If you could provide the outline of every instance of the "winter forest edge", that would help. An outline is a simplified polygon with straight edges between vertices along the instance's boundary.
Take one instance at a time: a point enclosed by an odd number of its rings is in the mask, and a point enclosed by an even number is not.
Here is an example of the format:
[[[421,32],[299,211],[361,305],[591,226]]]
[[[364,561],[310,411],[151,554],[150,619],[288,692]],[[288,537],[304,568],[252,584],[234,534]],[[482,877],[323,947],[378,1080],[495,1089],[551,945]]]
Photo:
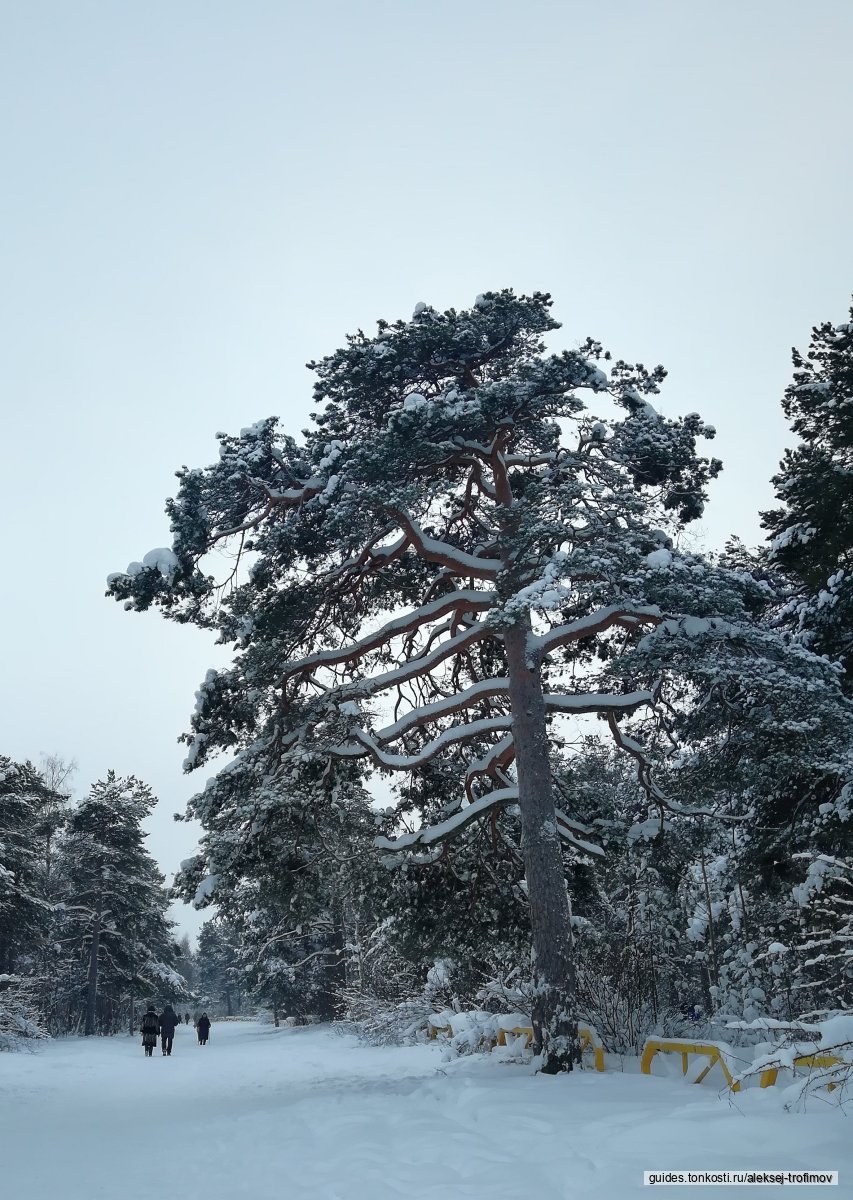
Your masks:
[[[141,823],[157,801],[143,782],[108,772],[77,803],[70,800],[70,763],[0,761],[0,1050],[57,1034],[132,1032],[152,996],[225,1015],[247,1012],[346,1022],[369,1042],[425,1038],[431,1014],[467,1014],[452,1039],[459,1052],[482,1047],[491,1015],[517,1013],[532,1021],[538,1069],[562,1073],[580,1061],[578,1023],[593,1025],[610,1052],[635,1056],[652,1033],[764,1044],[772,1028],[783,1044],[834,1021],[840,1099],[850,1085],[853,1035],[837,1018],[853,1004],[853,486],[853,323],[818,325],[781,401],[794,443],[773,480],[778,507],[761,515],[768,543],[755,551],[734,540],[714,554],[691,549],[690,524],[701,516],[721,463],[706,451],[715,433],[696,413],[667,419],[653,405],[667,372],[616,359],[596,341],[555,352],[551,296],[503,291],[482,294],[469,310],[417,309],[313,363],[316,415],[300,440],[272,417],[219,438],[219,459],[209,468],[181,468],[177,494],[167,505],[174,541],[108,578],[109,594],[128,609],[198,626],[234,650],[232,665],[202,681],[186,738],[188,772],[228,757],[188,810],[204,829],[198,855],[182,864],[174,894],[215,911],[194,950],[174,940],[164,879],[145,847]]]

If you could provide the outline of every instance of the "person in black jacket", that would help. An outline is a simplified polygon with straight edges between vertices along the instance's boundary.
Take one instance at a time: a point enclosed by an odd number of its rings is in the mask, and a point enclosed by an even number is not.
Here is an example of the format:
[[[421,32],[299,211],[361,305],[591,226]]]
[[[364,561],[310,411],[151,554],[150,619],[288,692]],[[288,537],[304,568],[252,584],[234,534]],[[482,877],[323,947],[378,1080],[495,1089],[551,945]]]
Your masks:
[[[209,1038],[211,1022],[206,1013],[203,1013],[197,1023],[198,1044],[205,1046]]]
[[[161,1042],[163,1055],[170,1056],[172,1049],[174,1035],[178,1019],[177,1015],[168,1003],[160,1017],[160,1024]]]
[[[160,1031],[160,1021],[153,1005],[149,1005],[147,1010],[141,1021],[142,1043],[144,1048],[145,1056],[149,1057],[153,1056],[153,1049],[157,1042],[157,1038]]]

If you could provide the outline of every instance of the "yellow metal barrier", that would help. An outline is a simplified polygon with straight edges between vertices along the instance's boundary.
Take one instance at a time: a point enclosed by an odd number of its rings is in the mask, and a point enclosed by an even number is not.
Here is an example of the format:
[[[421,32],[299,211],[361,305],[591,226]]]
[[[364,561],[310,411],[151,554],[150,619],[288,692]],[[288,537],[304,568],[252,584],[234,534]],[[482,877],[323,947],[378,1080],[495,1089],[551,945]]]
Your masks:
[[[822,1054],[818,1052],[810,1054],[797,1056],[793,1060],[795,1066],[819,1068],[827,1068],[841,1063],[843,1060],[831,1054]],[[778,1067],[769,1067],[761,1072],[760,1083],[762,1088],[774,1085],[777,1081]],[[837,1085],[831,1082],[827,1084],[827,1090],[834,1090]]]
[[[723,1049],[715,1044],[695,1042],[682,1039],[663,1039],[651,1038],[646,1041],[641,1058],[641,1072],[650,1075],[651,1063],[657,1053],[677,1053],[681,1055],[683,1076],[688,1074],[690,1055],[706,1056],[709,1061],[693,1082],[700,1084],[718,1062],[728,1085],[733,1092],[738,1092],[742,1086],[733,1077]],[[592,1050],[597,1072],[605,1072],[604,1048],[595,1030],[581,1025],[578,1031],[582,1051]],[[828,1068],[841,1062],[840,1058],[827,1054],[814,1053],[798,1056],[793,1060],[796,1067]],[[532,1045],[534,1038],[532,1026],[518,1026],[498,1030],[497,1045],[506,1045],[507,1035],[524,1038],[527,1046]],[[779,1067],[767,1067],[760,1073],[760,1087],[765,1088],[776,1084]],[[433,1040],[440,1034],[450,1039],[453,1035],[451,1025],[435,1025],[429,1022],[427,1033],[428,1039]],[[837,1085],[829,1082],[828,1089],[833,1090]]]
[[[734,1080],[725,1059],[724,1051],[720,1047],[710,1043],[701,1043],[678,1039],[665,1039],[649,1038],[645,1043],[641,1060],[641,1072],[650,1075],[651,1063],[657,1053],[677,1053],[681,1054],[683,1075],[687,1075],[689,1055],[708,1056],[709,1062],[694,1081],[698,1085],[718,1062],[730,1088],[734,1092],[740,1091],[740,1083]]]
[[[731,1092],[741,1091],[741,1083],[735,1080],[726,1058],[725,1049],[718,1045],[679,1039],[649,1038],[645,1043],[641,1059],[641,1072],[650,1075],[652,1061],[657,1053],[676,1053],[681,1055],[683,1076],[688,1074],[690,1055],[707,1056],[708,1063],[695,1079],[695,1083],[700,1084],[718,1062]],[[580,1026],[578,1032],[582,1051],[592,1050],[597,1072],[605,1072],[604,1048],[594,1028]],[[794,1067],[828,1068],[843,1062],[837,1056],[817,1052],[794,1057]],[[520,1025],[498,1030],[497,1045],[506,1046],[507,1036],[524,1037],[526,1046],[533,1045],[534,1033],[531,1026]],[[779,1067],[763,1068],[760,1075],[760,1087],[765,1088],[776,1084]],[[427,1032],[429,1040],[434,1040],[440,1033],[450,1039],[454,1035],[450,1025],[435,1025],[429,1022]],[[832,1091],[837,1085],[831,1082],[826,1085]],[[494,1043],[484,1038],[490,1049]]]
[[[592,1049],[594,1056],[596,1071],[605,1072],[604,1049],[595,1031],[585,1027],[579,1027],[578,1031],[582,1052],[587,1049]],[[517,1026],[508,1030],[500,1029],[498,1033],[498,1045],[506,1045],[506,1034],[526,1037],[526,1045],[532,1045],[534,1038],[533,1028],[529,1026]]]
[[[430,1021],[427,1028],[427,1035],[429,1040],[435,1040],[438,1034],[442,1034],[448,1039],[452,1038],[453,1032],[451,1025],[433,1025]],[[490,1050],[494,1048],[495,1042],[494,1038],[483,1036],[480,1040],[480,1048],[484,1048]]]
[[[508,1030],[501,1028],[498,1032],[498,1045],[505,1046],[507,1034],[514,1036],[525,1036],[526,1040],[525,1045],[527,1046],[532,1045],[534,1036],[532,1027],[522,1026],[515,1026]]]
[[[578,1031],[582,1052],[588,1049],[592,1050],[597,1072],[605,1072],[604,1048],[600,1038],[595,1030],[589,1027],[580,1026]],[[525,1036],[527,1046],[533,1045],[534,1035],[532,1027],[519,1025],[508,1029],[499,1029],[497,1036],[497,1045],[506,1045],[507,1035],[518,1036]],[[428,1040],[435,1040],[440,1033],[450,1039],[453,1035],[451,1025],[437,1025],[429,1021],[427,1029]]]
[[[690,1054],[708,1056],[709,1063],[693,1081],[698,1084],[702,1082],[715,1063],[719,1063],[730,1089],[734,1092],[740,1091],[740,1082],[734,1080],[726,1059],[724,1049],[711,1043],[700,1043],[677,1039],[650,1039],[646,1040],[641,1060],[641,1072],[650,1074],[651,1062],[657,1053],[680,1053],[682,1060],[682,1074],[687,1075]],[[796,1056],[793,1060],[794,1067],[828,1068],[843,1061],[834,1055],[817,1053]],[[760,1074],[760,1088],[776,1085],[779,1067],[771,1066],[763,1069]],[[833,1090],[837,1085],[831,1082],[827,1084],[828,1090]]]

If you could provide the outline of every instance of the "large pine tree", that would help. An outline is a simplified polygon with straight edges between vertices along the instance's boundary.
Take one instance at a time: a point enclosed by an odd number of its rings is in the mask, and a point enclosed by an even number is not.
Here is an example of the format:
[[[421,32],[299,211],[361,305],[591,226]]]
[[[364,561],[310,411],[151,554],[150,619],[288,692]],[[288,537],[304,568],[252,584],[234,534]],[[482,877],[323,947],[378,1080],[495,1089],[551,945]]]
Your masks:
[[[574,837],[571,817],[555,811],[547,729],[557,714],[606,713],[619,739],[618,717],[654,701],[654,689],[612,695],[583,689],[583,669],[602,645],[661,621],[661,611],[644,603],[644,582],[678,526],[702,513],[705,485],[720,465],[696,455],[696,438],[710,433],[695,414],[676,421],[661,418],[645,397],[656,392],[665,372],[609,360],[598,344],[546,355],[542,337],[557,328],[547,294],[519,297],[504,291],[479,297],[471,310],[439,312],[420,304],[410,322],[380,323],[376,338],[359,333],[314,367],[319,411],[302,444],[280,433],[273,418],[221,439],[219,463],[206,470],[182,470],[179,496],[169,503],[175,542],[109,579],[112,595],[140,610],[158,602],[172,619],[219,627],[222,640],[237,641],[243,650],[233,670],[210,675],[200,691],[188,765],[220,749],[245,751],[237,769],[255,771],[266,805],[277,781],[285,804],[288,777],[308,760],[328,764],[323,777],[332,787],[336,761],[360,759],[384,770],[409,772],[430,759],[469,753],[457,796],[439,826],[397,844],[401,849],[434,844],[499,805],[519,804],[533,941],[535,1039],[546,1071],[569,1069],[576,1051],[570,918],[559,833]],[[252,556],[249,576],[223,593],[210,578],[209,552],[226,547]],[[262,806],[251,815],[208,802],[208,818],[245,842],[267,818]],[[606,421],[588,415],[584,392],[607,401]],[[550,667],[569,647],[576,668],[570,675]]]

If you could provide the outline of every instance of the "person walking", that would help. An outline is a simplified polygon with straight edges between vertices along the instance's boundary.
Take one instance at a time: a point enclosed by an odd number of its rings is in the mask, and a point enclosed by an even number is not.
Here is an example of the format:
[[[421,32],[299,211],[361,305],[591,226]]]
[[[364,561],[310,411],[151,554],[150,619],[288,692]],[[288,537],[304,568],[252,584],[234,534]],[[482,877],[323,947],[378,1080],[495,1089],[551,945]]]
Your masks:
[[[156,1044],[160,1029],[160,1023],[159,1018],[153,1005],[149,1005],[147,1011],[143,1016],[141,1024],[142,1040],[145,1056],[149,1057],[153,1056],[153,1049]]]
[[[199,1045],[206,1045],[209,1037],[211,1023],[206,1013],[203,1013],[197,1023],[197,1027],[198,1041]]]
[[[184,1021],[187,1026],[191,1025],[190,1024],[190,1013],[186,1012],[184,1017]]]
[[[164,1056],[170,1056],[171,1054],[175,1030],[179,1019],[170,1004],[167,1004],[160,1018],[160,1027],[162,1051]]]

